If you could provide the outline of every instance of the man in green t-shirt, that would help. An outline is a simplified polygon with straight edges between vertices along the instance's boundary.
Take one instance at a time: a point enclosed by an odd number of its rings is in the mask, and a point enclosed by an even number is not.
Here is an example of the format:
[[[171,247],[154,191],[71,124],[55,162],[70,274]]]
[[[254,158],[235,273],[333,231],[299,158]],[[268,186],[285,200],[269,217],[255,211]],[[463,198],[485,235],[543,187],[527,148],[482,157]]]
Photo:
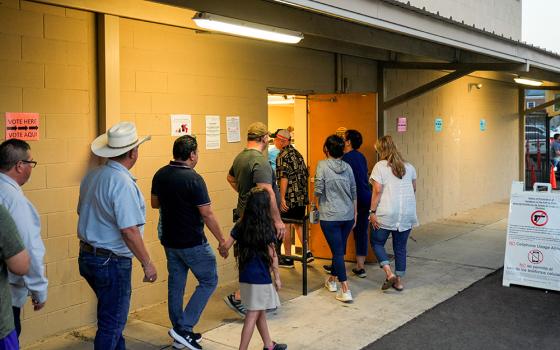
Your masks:
[[[14,222],[6,208],[0,205],[0,349],[13,350],[19,349],[18,339],[13,319],[11,291],[8,282],[8,270],[17,275],[23,275],[27,273],[29,268],[29,257],[22,242]]]
[[[274,173],[268,161],[263,154],[268,145],[269,135],[268,129],[266,125],[260,122],[250,124],[247,133],[247,146],[241,153],[236,156],[227,176],[227,180],[230,185],[238,194],[237,212],[239,216],[243,215],[248,196],[252,188],[259,187],[268,192],[270,196],[270,204],[271,217],[274,223],[277,239],[282,240],[286,231],[285,226],[281,219],[279,208],[280,201],[278,189]],[[240,300],[240,294],[238,289],[237,291],[228,295],[224,299],[225,303],[242,317],[245,316],[246,310]],[[221,254],[226,254],[227,252],[220,251]]]

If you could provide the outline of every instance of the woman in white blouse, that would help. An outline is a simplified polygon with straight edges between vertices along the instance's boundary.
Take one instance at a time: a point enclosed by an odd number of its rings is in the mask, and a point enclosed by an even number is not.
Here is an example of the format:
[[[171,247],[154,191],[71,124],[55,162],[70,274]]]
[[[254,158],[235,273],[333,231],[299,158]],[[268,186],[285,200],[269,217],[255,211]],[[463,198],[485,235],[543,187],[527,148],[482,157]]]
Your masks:
[[[373,188],[373,192],[370,209],[370,221],[374,228],[371,235],[371,242],[380,265],[386,274],[386,279],[382,286],[382,290],[393,288],[398,291],[402,291],[404,287],[402,280],[406,270],[407,241],[413,226],[417,226],[416,205],[415,193],[416,189],[416,172],[414,167],[405,161],[393,142],[391,136],[385,135],[376,142],[375,148],[381,159],[374,167],[370,178]],[[392,271],[384,245],[391,234],[395,259],[395,272]]]

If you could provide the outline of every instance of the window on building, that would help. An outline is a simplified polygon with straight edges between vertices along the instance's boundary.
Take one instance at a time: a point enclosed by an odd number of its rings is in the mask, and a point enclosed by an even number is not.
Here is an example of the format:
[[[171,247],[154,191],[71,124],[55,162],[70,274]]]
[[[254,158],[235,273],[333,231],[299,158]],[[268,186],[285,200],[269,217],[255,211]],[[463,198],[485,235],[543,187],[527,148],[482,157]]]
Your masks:
[[[527,109],[530,109],[535,107],[536,106],[536,102],[532,101],[528,102],[527,103]]]

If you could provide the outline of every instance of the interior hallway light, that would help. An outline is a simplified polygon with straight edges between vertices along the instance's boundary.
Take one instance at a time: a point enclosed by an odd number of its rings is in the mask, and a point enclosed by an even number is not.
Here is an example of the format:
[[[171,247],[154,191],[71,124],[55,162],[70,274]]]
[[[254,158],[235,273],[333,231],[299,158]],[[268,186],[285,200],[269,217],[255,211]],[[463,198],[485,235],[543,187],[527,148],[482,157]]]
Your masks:
[[[543,82],[541,81],[528,78],[521,77],[517,77],[513,79],[516,83],[525,85],[534,86],[539,86],[543,85]]]
[[[289,30],[261,24],[254,23],[236,19],[225,17],[204,12],[197,12],[192,19],[199,27],[206,29],[235,35],[271,41],[286,43],[295,44],[303,39],[303,34],[299,32]]]

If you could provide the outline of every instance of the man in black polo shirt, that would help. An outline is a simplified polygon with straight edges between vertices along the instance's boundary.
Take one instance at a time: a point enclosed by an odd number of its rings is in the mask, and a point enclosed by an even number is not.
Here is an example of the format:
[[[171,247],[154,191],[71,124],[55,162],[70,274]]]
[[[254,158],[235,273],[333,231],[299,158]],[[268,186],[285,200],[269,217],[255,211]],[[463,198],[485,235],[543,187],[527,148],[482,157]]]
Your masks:
[[[198,343],[202,337],[193,331],[210,297],[217,287],[218,280],[215,255],[204,234],[204,223],[218,241],[222,256],[227,256],[227,251],[221,248],[225,242],[219,225],[211,208],[209,195],[204,180],[194,169],[198,161],[197,140],[189,134],[176,139],[173,148],[174,161],[157,171],[152,181],[151,200],[152,208],[161,208],[162,237],[161,242],[166,252],[168,273],[168,313],[173,326],[168,333],[174,340],[174,347],[179,348],[185,346],[192,350],[202,349]],[[187,305],[183,311],[183,297],[189,269],[194,274],[199,283]]]

